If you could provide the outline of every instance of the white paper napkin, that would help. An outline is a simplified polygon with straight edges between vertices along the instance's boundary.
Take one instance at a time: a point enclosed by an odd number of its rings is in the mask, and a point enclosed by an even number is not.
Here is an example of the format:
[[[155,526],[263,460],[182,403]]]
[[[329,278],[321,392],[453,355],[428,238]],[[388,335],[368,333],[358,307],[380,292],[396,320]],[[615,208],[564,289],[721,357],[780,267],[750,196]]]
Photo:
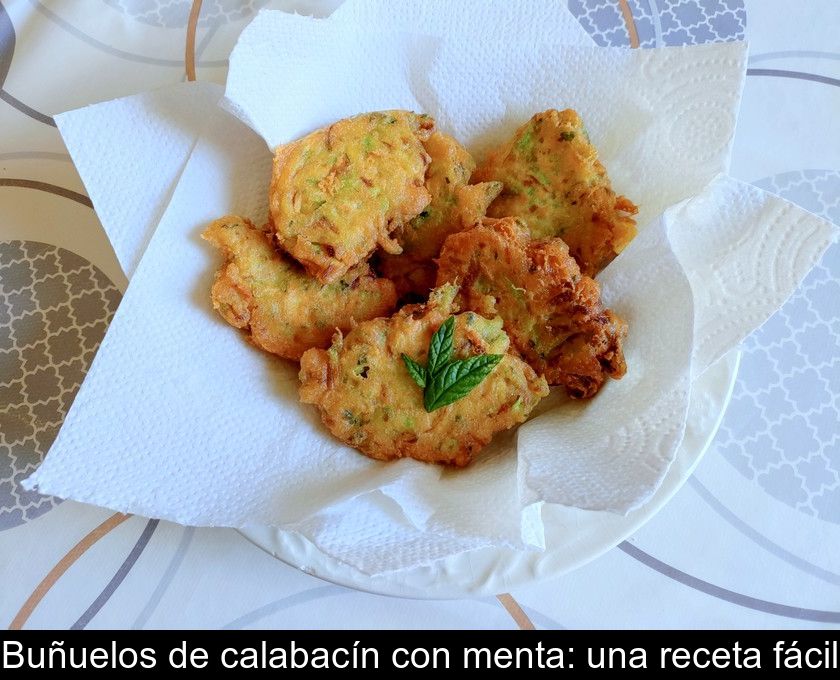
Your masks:
[[[216,112],[209,131],[196,147],[47,462],[26,483],[42,491],[123,510],[198,525],[274,524],[303,533],[330,554],[371,574],[398,569],[485,545],[541,546],[540,500],[623,512],[647,499],[662,478],[682,435],[692,367],[694,306],[701,329],[722,319],[730,329],[696,355],[695,368],[739,340],[786,298],[830,237],[829,225],[777,199],[733,187],[729,180],[712,181],[726,166],[743,73],[743,45],[636,52],[524,45],[493,62],[482,46],[381,35],[355,48],[339,25],[265,13],[258,20],[273,24],[246,31],[238,66],[226,90],[236,112],[276,141],[345,114],[401,105],[427,110],[479,150],[541,108],[573,106],[581,112],[619,191],[639,201],[651,225],[602,275],[607,300],[630,322],[627,378],[610,384],[589,404],[556,404],[516,433],[500,436],[476,464],[461,472],[408,462],[378,464],[335,442],[297,400],[295,367],[250,348],[211,311],[207,293],[218,258],[197,236],[207,221],[232,210],[261,219],[271,160],[264,141],[226,114]],[[761,267],[748,267],[710,292],[704,285],[717,263],[692,255],[760,243],[770,246],[797,243],[797,257],[765,247]],[[762,291],[758,312],[729,319],[724,302],[746,289]],[[359,74],[329,67],[329,47],[354,48],[340,54],[365,73],[364,87],[347,87],[342,80]],[[259,104],[239,79],[257,77],[265,106]],[[243,68],[246,59],[270,60],[275,68]],[[682,199],[692,199],[661,217],[662,210]],[[624,475],[609,477],[609,466],[618,462]],[[755,223],[766,213],[776,217],[768,226]],[[753,198],[732,203],[732,194]]]
[[[222,94],[222,87],[211,83],[180,83],[160,89],[93,105],[58,115],[54,119],[114,249],[119,262],[128,278],[132,275],[171,196],[174,186],[199,135]]]
[[[686,271],[694,293],[696,311],[693,374],[699,375],[766,320],[782,305],[838,234],[838,229],[824,220],[788,202],[749,184],[727,177],[718,177],[700,194],[668,210],[665,216],[674,249]]]

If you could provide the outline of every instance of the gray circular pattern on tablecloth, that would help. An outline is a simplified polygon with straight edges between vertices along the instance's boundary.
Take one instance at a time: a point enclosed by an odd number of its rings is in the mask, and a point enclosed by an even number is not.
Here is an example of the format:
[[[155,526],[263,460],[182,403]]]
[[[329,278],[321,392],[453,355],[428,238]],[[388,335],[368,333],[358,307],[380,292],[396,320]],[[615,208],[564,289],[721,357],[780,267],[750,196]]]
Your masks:
[[[641,47],[691,45],[744,39],[746,24],[746,11],[743,0],[628,0]],[[569,9],[597,44],[603,46],[628,46],[630,42],[626,24],[618,2],[614,0],[569,0]]]
[[[100,270],[79,255],[51,245],[28,241],[0,242],[0,531],[22,524],[51,510],[60,500],[23,490],[19,483],[36,469],[53,442],[116,309],[121,296],[118,290]]]
[[[840,418],[840,243],[835,243],[784,306],[744,342],[740,369],[733,396],[716,441],[718,450],[740,472],[773,497],[806,514],[840,525],[840,435],[836,429]],[[756,184],[840,225],[840,172],[828,170],[804,170],[783,173],[760,181]]]
[[[169,28],[181,28],[187,25],[193,0],[102,0],[108,5],[140,22],[154,26]],[[259,8],[267,4],[268,0],[204,0],[197,25],[202,28],[215,27],[230,22],[246,18],[256,13]]]

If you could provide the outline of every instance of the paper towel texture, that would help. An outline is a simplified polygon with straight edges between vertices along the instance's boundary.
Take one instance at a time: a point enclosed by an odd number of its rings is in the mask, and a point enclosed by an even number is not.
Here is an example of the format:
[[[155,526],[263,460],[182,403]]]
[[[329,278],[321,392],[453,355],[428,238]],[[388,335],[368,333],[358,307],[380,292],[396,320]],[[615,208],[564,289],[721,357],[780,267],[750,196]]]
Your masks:
[[[728,177],[719,177],[697,196],[668,210],[665,217],[675,252],[684,266],[694,292],[696,307],[693,373],[698,375],[721,357],[773,314],[786,300],[837,235],[837,229],[824,220],[756,187]]]
[[[227,92],[239,115],[263,133],[263,138],[217,108],[190,158],[82,388],[45,463],[25,484],[47,493],[188,524],[237,526],[266,523],[301,532],[327,553],[370,574],[406,568],[485,545],[542,548],[541,501],[624,512],[649,498],[669,466],[683,431],[691,377],[765,319],[788,296],[831,238],[830,225],[776,198],[717,175],[726,169],[744,69],[744,47],[738,44],[641,52],[535,45],[493,62],[485,60],[485,46],[384,34],[362,46],[354,46],[341,25],[264,13],[243,35],[238,70],[233,68]],[[208,294],[218,256],[197,237],[207,222],[230,211],[264,220],[271,158],[265,142],[301,133],[341,115],[411,103],[431,113],[480,152],[541,108],[573,106],[581,112],[618,190],[642,204],[642,234],[601,276],[606,300],[630,323],[627,377],[609,384],[591,403],[570,403],[553,394],[529,424],[497,438],[471,468],[454,472],[409,461],[387,464],[372,462],[329,437],[313,411],[298,404],[296,366],[257,352],[212,312]],[[347,59],[358,71],[327,68],[335,46],[352,48]],[[270,64],[255,72],[243,67],[255,54]],[[752,255],[748,267],[726,256],[732,250]],[[278,96],[251,97],[258,81],[260,95],[283,84]],[[374,49],[385,50],[380,65],[368,69]],[[169,143],[166,131],[152,145]],[[761,293],[749,303],[744,291]],[[730,315],[729,304],[746,304]]]
[[[459,51],[478,44],[489,47],[479,57],[499,59],[500,54],[521,51],[533,53],[541,43],[593,46],[591,39],[562,4],[550,0],[441,2],[362,0],[343,3],[327,21],[263,9],[245,29],[230,58],[230,71],[223,105],[263,136],[271,149],[332,121],[358,113],[363,109],[353,108],[361,95],[370,110],[398,108],[430,111],[434,109],[426,71],[433,65],[442,36]]]
[[[181,83],[164,88],[89,106],[55,116],[56,123],[126,276],[131,277],[161,217],[191,150],[205,125],[208,111],[214,110],[222,94],[222,87],[211,83]]]

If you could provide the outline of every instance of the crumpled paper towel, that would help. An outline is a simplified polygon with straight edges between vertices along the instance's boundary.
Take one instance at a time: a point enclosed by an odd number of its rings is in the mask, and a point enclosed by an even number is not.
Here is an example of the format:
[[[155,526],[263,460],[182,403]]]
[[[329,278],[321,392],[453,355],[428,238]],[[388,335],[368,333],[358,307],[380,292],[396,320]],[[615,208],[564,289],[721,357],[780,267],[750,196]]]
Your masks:
[[[337,443],[322,429],[314,412],[297,403],[295,367],[250,348],[211,311],[207,293],[218,258],[197,236],[208,220],[233,210],[264,217],[270,158],[264,141],[224,113],[215,112],[210,130],[197,145],[47,462],[26,483],[44,492],[189,524],[272,524],[303,533],[326,552],[370,574],[396,570],[485,545],[542,547],[541,500],[624,511],[644,501],[660,482],[681,437],[692,369],[693,304],[702,324],[718,318],[733,326],[725,341],[702,355],[710,356],[737,341],[763,318],[729,319],[721,302],[737,295],[723,279],[720,290],[707,293],[703,285],[709,264],[691,257],[698,250],[748,246],[763,225],[738,223],[760,217],[763,208],[780,217],[771,224],[766,269],[747,268],[734,284],[740,290],[762,288],[761,315],[782,303],[830,238],[829,224],[764,194],[730,205],[732,180],[711,180],[725,168],[745,62],[742,45],[636,52],[522,46],[503,64],[487,64],[481,50],[435,41],[376,39],[371,44],[388,45],[389,58],[412,71],[372,69],[371,89],[340,87],[347,73],[325,69],[325,46],[342,31],[334,25],[263,13],[280,35],[246,31],[241,49],[274,60],[274,79],[260,84],[262,94],[279,85],[290,64],[311,69],[309,83],[298,73],[283,92],[288,107],[273,110],[286,133],[271,132],[273,140],[342,115],[375,108],[393,77],[391,106],[405,105],[409,98],[479,149],[508,132],[532,112],[550,106],[573,106],[581,111],[619,190],[641,202],[652,223],[603,275],[606,299],[630,322],[628,377],[610,384],[588,405],[556,403],[517,432],[499,436],[471,469],[452,471],[406,461],[380,465]],[[609,487],[590,471],[605,469],[603,453],[616,455],[610,441],[623,448],[626,477]],[[273,125],[251,100],[235,104],[250,121]],[[259,36],[283,43],[282,55],[248,43]],[[575,408],[579,415],[558,432],[550,419]],[[227,94],[245,91],[236,82],[249,73],[233,70]],[[797,245],[797,254],[783,276],[774,275],[789,259],[786,245]],[[687,224],[695,241],[679,240],[678,225]],[[353,57],[360,68],[377,55],[359,52]],[[713,228],[724,220],[739,229],[721,234]],[[587,470],[564,470],[572,455]],[[568,492],[556,490],[550,480],[566,480]],[[682,199],[691,199],[661,216],[663,209]],[[576,449],[583,440],[598,443],[593,449]],[[315,56],[295,62],[295,51]],[[424,59],[417,46],[435,51]],[[289,124],[295,116],[314,118]],[[611,429],[618,415],[623,428]]]
[[[132,96],[92,105],[56,116],[56,124],[81,177],[125,274],[132,275],[161,217],[179,176],[194,145],[205,124],[208,111],[214,111],[224,89],[213,83],[179,83],[174,85]]]
[[[790,203],[749,184],[727,177],[717,177],[702,193],[671,208],[665,214],[673,247],[687,273],[694,295],[696,311],[693,365],[693,374],[698,375],[740,342],[777,310],[839,233],[833,225]]]

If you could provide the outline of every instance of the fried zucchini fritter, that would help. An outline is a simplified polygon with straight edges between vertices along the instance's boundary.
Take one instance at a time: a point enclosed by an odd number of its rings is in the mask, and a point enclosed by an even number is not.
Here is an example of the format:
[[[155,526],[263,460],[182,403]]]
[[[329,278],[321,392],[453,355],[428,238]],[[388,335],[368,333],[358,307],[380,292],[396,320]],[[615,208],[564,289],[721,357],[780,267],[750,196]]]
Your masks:
[[[390,236],[393,231],[416,216],[428,205],[430,197],[424,183],[429,157],[422,144],[435,128],[433,118],[404,111],[386,111],[365,114],[342,120],[276,150],[269,196],[271,219],[279,245],[303,265],[309,273],[323,283],[336,282],[352,267],[367,258],[378,245],[391,254],[400,252],[400,245]]]
[[[616,195],[578,114],[572,110],[549,110],[535,115],[517,131],[512,139],[494,152],[478,167],[473,176],[474,181],[502,181],[505,188],[487,211],[490,217],[519,217],[525,219],[534,238],[560,237],[565,241],[584,275],[593,277],[611,262],[635,236],[637,207],[626,197]]]
[[[456,302],[462,309],[470,309],[484,316],[500,315],[513,346],[536,372],[544,375],[550,385],[562,385],[573,399],[592,397],[608,378],[620,378],[627,372],[622,347],[627,331],[626,323],[602,305],[598,283],[581,274],[565,243],[559,238],[532,240],[525,225],[514,217],[497,220],[488,219],[481,225],[449,237],[444,245],[439,262],[438,284],[455,283],[461,286]]]
[[[358,324],[346,337],[337,333],[329,350],[312,349],[301,358],[300,389],[301,402],[317,405],[325,425],[335,436],[372,458],[383,460],[411,457],[422,461],[465,466],[495,434],[523,422],[534,407],[549,392],[546,382],[518,357],[506,353],[509,343],[500,319],[488,320],[472,312],[457,314],[454,336],[454,357],[461,358],[483,353],[504,354],[502,360],[486,378],[462,399],[429,413],[424,408],[423,393],[409,375],[401,359],[403,353],[425,364],[430,338],[443,322],[458,310],[452,303],[458,289],[451,285],[434,290],[427,304],[405,306],[390,318],[382,318]]]
[[[379,260],[379,268],[382,274],[394,281],[400,298],[412,295],[426,299],[435,282],[437,269],[435,261],[447,236],[473,224],[484,216],[488,207],[502,189],[501,183],[491,182],[474,185],[467,185],[476,163],[466,149],[450,136],[436,131],[423,145],[431,158],[426,174],[425,185],[431,196],[430,204],[416,217],[404,225],[396,236],[403,250],[400,255],[382,254]]]
[[[366,262],[356,266],[337,282],[323,285],[305,273],[302,267],[285,255],[276,251],[270,235],[258,229],[246,219],[234,216],[228,216],[215,221],[202,234],[203,238],[221,250],[225,257],[225,263],[217,273],[211,292],[214,307],[226,321],[234,327],[247,330],[253,343],[264,350],[288,359],[298,359],[308,349],[314,347],[328,347],[336,328],[347,331],[355,320],[362,321],[390,314],[397,304],[394,285],[388,280],[374,277]]]

